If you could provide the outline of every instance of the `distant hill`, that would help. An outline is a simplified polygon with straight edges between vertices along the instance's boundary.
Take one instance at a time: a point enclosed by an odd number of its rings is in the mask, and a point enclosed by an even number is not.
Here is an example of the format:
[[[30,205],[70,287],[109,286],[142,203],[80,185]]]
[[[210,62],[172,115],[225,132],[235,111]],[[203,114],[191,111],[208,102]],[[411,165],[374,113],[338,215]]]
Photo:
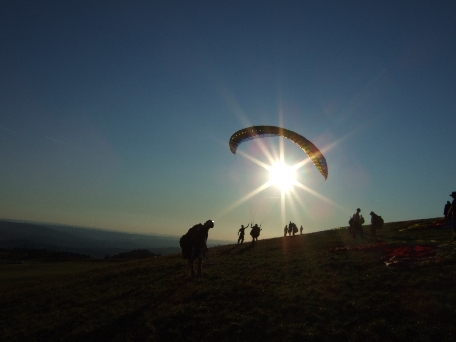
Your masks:
[[[10,249],[0,248],[0,264],[8,263],[13,264],[20,264],[29,261],[54,262],[85,261],[90,261],[94,260],[92,257],[87,255],[76,253],[61,251],[51,251],[43,249],[34,249],[16,248],[18,247]]]
[[[155,254],[166,255],[180,252],[179,237],[128,233],[97,229],[40,223],[20,222],[0,220],[0,248],[17,248],[40,249],[66,251],[75,253],[84,254],[99,258],[103,258],[108,255],[113,255],[139,249],[146,249]],[[230,242],[225,241],[208,240],[208,246],[223,245]]]
[[[160,256],[156,254],[145,249],[140,249],[142,250],[135,250],[123,253],[120,253],[116,255],[104,258],[105,261],[122,261],[133,260],[146,259],[155,257]]]

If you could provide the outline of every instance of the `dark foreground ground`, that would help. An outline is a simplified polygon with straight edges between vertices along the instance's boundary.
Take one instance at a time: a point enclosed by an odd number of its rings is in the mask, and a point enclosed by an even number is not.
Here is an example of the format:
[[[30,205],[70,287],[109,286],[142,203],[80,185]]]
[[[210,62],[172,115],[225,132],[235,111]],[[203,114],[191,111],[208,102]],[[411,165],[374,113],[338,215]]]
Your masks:
[[[386,224],[376,238],[366,234],[364,238],[353,239],[345,229],[334,230],[292,237],[261,240],[253,247],[248,243],[211,248],[200,279],[190,279],[187,263],[178,254],[140,260],[113,262],[92,261],[50,262],[31,261],[0,265],[0,341],[219,341],[337,341],[431,341],[454,341],[456,337],[456,263],[455,244],[450,242],[450,230],[430,227],[434,219]],[[393,251],[416,251],[416,253],[394,256]]]

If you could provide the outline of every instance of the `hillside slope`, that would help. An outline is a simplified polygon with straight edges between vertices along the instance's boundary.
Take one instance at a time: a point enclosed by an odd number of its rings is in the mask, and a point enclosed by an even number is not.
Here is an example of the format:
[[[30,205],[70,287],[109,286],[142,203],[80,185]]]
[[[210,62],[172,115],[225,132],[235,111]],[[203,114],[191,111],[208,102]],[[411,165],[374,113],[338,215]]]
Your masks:
[[[428,226],[434,219],[386,224],[376,237],[352,238],[344,228],[299,236],[262,240],[253,246],[249,243],[211,248],[200,279],[190,279],[188,266],[179,254],[143,260],[109,264],[101,262],[63,264],[0,265],[1,283],[0,290],[0,339],[9,341],[40,340],[65,341],[173,341],[178,340],[201,341],[251,341],[258,340],[279,341],[302,340],[311,341],[334,340],[359,341],[401,340],[405,339],[451,341],[456,337],[454,319],[456,312],[456,261],[454,251],[455,244],[448,241],[451,235],[449,229],[418,229]],[[385,250],[379,242],[386,246],[436,246],[437,255],[409,267],[387,267],[383,260]]]

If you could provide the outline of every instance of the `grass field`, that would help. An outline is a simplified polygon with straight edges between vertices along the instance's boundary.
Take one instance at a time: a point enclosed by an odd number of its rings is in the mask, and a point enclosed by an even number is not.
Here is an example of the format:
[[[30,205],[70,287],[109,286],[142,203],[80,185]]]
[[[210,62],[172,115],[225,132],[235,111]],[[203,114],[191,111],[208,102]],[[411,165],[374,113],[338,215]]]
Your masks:
[[[299,236],[262,240],[253,246],[248,242],[241,245],[227,245],[210,249],[209,262],[205,261],[202,278],[190,279],[187,262],[178,254],[128,262],[88,262],[49,263],[29,262],[11,265],[0,265],[0,341],[173,341],[177,340],[200,341],[328,341],[396,341],[408,339],[416,341],[454,341],[456,337],[456,263],[455,244],[449,242],[452,233],[447,229],[422,229],[435,219],[385,224],[376,237],[352,238],[344,228]],[[366,248],[332,251],[336,247],[369,246],[381,240],[388,246],[439,245],[438,256],[409,267],[387,267],[382,259],[386,253],[382,248]]]

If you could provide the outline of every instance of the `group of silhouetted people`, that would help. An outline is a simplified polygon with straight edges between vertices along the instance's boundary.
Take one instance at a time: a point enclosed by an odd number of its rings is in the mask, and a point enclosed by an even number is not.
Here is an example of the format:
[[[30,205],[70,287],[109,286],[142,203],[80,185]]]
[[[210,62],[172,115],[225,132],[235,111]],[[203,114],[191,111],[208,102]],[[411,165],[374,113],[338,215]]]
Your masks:
[[[449,195],[453,198],[453,202],[447,201],[444,207],[444,211],[443,211],[445,222],[445,227],[452,227],[452,241],[456,241],[456,191],[454,191]],[[362,209],[357,208],[356,212],[352,216],[349,221],[349,231],[351,235],[355,238],[357,234],[363,237],[364,235],[362,226],[364,223],[364,218],[360,213]],[[371,218],[370,235],[376,236],[376,230],[382,228],[384,223],[383,218],[372,211],[370,212]]]
[[[257,241],[261,231],[261,225],[255,224],[251,223],[253,224],[250,224],[244,227],[244,225],[241,225],[241,227],[238,231],[238,236],[239,236],[238,240],[238,244],[243,244],[245,235],[245,228],[246,230],[249,226],[250,225],[251,227],[250,235],[252,236],[252,244],[254,244],[256,240]]]
[[[194,226],[181,238],[180,243],[184,259],[188,259],[190,265],[191,277],[195,276],[194,265],[194,261],[197,260],[197,275],[201,276],[202,261],[208,250],[206,244],[209,229],[214,227],[214,221],[208,220],[203,224],[198,224]],[[445,225],[452,227],[453,236],[452,240],[456,242],[456,191],[453,191],[450,196],[453,198],[453,202],[447,201],[444,208]],[[365,220],[360,213],[362,209],[358,208],[349,221],[349,232],[355,239],[357,235],[364,237],[363,226]],[[246,226],[242,225],[238,232],[238,244],[243,244],[245,235],[245,228],[251,227],[250,235],[252,236],[252,245],[257,241],[261,231],[261,225],[251,223]],[[371,236],[376,236],[376,230],[383,227],[384,222],[382,217],[371,211],[371,224],[369,230]],[[299,230],[296,224],[290,221],[284,228],[284,236],[295,236],[298,232],[302,235],[303,229],[302,224]]]
[[[303,228],[301,224],[299,231],[296,224],[290,221],[290,223],[284,227],[284,237],[288,235],[291,236],[293,235],[294,237],[300,230],[300,233],[302,236]]]
[[[352,216],[349,221],[349,229],[348,227],[350,233],[355,239],[358,234],[360,237],[364,237],[363,225],[365,221],[364,217],[360,214],[361,210],[359,207],[356,211]],[[377,229],[382,229],[384,222],[383,218],[375,213],[376,212],[370,211],[371,219],[371,224],[369,228],[370,235],[375,236]]]

